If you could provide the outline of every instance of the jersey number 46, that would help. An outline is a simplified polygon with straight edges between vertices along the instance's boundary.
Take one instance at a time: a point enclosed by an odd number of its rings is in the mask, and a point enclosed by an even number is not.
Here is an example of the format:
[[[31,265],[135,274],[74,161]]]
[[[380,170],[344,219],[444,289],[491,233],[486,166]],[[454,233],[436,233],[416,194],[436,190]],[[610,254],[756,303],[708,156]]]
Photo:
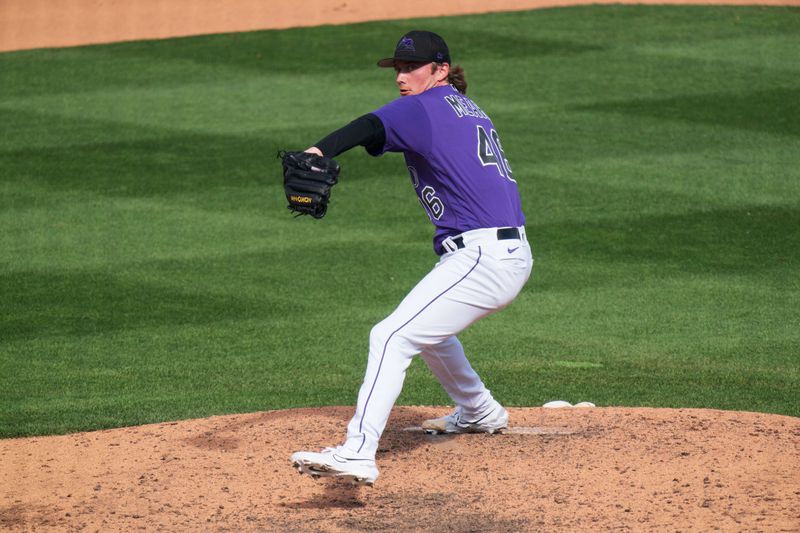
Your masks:
[[[514,181],[511,169],[509,163],[504,154],[498,133],[492,128],[488,134],[482,125],[477,125],[478,147],[478,157],[483,166],[487,166],[494,165],[497,169],[500,176],[505,177],[512,181]]]

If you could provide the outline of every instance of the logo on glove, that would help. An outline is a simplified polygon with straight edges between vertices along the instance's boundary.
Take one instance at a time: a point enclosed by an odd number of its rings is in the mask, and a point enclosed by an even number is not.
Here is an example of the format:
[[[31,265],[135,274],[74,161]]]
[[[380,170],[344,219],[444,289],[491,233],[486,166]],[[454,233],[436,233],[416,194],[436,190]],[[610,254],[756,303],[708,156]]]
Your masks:
[[[308,204],[312,203],[312,198],[307,196],[296,196],[292,195],[291,197],[290,195],[290,201],[299,203]]]

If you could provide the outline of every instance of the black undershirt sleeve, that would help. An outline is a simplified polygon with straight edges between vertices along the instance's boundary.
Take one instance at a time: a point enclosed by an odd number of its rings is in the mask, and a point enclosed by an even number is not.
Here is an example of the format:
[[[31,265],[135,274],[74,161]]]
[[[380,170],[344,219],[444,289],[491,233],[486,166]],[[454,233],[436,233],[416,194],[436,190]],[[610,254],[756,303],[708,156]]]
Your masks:
[[[377,155],[381,153],[386,139],[384,125],[376,115],[370,113],[357,118],[347,125],[331,133],[313,145],[320,149],[325,157],[334,157],[358,145],[364,146],[370,155]]]

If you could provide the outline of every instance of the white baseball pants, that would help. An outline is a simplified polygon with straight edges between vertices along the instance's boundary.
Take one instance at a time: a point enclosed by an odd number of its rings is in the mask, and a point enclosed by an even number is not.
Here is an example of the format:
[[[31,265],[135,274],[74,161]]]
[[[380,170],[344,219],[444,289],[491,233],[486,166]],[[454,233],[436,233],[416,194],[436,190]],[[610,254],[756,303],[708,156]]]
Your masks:
[[[401,391],[406,372],[414,355],[420,354],[456,405],[460,405],[466,414],[477,414],[493,400],[492,396],[468,361],[461,344],[455,336],[474,322],[508,305],[519,293],[530,276],[533,262],[531,250],[525,237],[524,228],[520,228],[521,239],[497,240],[497,228],[487,228],[462,233],[464,248],[457,249],[451,240],[445,240],[445,249],[454,250],[443,255],[430,273],[419,282],[388,317],[372,328],[370,336],[369,356],[364,381],[359,392],[355,415],[348,424],[345,449],[362,457],[374,458],[380,437],[388,420],[391,410]]]

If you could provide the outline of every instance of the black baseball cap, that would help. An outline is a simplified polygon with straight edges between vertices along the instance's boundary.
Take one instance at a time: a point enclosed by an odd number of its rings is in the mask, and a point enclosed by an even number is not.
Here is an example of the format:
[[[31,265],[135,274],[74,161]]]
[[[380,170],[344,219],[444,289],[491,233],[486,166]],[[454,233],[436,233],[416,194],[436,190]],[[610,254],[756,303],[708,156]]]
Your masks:
[[[393,67],[396,60],[414,62],[421,62],[428,63],[432,62],[441,63],[450,63],[450,57],[447,45],[440,35],[432,32],[419,30],[414,30],[407,33],[401,37],[397,44],[393,57],[382,59],[376,64],[380,67]]]

